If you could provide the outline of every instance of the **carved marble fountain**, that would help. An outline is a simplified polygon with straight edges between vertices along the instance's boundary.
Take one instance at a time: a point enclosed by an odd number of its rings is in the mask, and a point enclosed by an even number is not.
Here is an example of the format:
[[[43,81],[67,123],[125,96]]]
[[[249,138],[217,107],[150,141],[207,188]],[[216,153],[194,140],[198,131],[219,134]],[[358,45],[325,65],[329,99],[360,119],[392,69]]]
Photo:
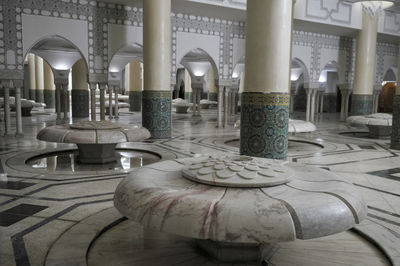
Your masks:
[[[64,143],[72,143],[77,144],[79,151],[78,162],[92,164],[102,164],[112,162],[116,160],[115,151],[116,145],[120,143],[145,140],[150,137],[149,131],[145,128],[134,125],[126,125],[114,123],[107,121],[86,121],[73,124],[56,125],[44,128],[37,134],[37,139],[49,142]]]
[[[149,165],[136,170],[121,182],[115,192],[114,204],[121,214],[143,225],[145,230],[165,232],[194,239],[198,247],[219,261],[231,263],[261,262],[273,254],[277,243],[305,239],[317,238],[349,230],[366,217],[367,211],[366,206],[360,194],[352,184],[330,172],[316,167],[276,160],[243,156],[228,156],[226,157],[205,157],[170,160]]]

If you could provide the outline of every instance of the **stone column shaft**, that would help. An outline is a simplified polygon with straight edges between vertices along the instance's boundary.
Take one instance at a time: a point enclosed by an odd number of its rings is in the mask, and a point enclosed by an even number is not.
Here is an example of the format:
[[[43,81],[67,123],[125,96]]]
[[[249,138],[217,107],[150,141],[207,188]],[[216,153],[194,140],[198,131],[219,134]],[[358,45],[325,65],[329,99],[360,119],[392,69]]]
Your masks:
[[[310,116],[310,121],[313,122],[315,121],[315,115],[316,103],[316,99],[317,93],[318,93],[316,89],[312,89],[311,94],[311,100],[310,109],[311,107]]]
[[[35,63],[35,55],[33,54],[29,54],[28,57],[29,76],[29,99],[35,101],[36,99],[36,82]]]
[[[242,95],[241,129],[240,144],[240,153],[245,155],[279,159],[286,159],[288,147],[288,129],[290,96],[289,91],[291,64],[291,60],[293,0],[252,0],[247,2],[247,30],[246,34],[245,79],[244,91]]]
[[[307,88],[306,91],[307,96],[306,107],[306,121],[310,121],[311,104],[311,96],[312,92],[310,88]]]
[[[56,84],[56,105],[57,119],[61,119],[61,97],[62,85],[60,84]]]
[[[63,95],[64,103],[63,105],[64,109],[63,111],[64,115],[64,120],[68,120],[69,106],[69,95],[68,86],[65,86],[64,84],[63,88],[62,93],[63,91]]]
[[[230,110],[230,100],[229,102],[230,89],[226,88],[225,90],[224,97],[224,127],[226,128],[228,126],[228,122]]]
[[[113,102],[113,89],[111,85],[108,86],[109,100],[108,110],[109,112],[109,118],[110,120],[113,119],[112,100]]]
[[[100,119],[101,121],[105,120],[105,88],[103,84],[99,84],[100,96]]]
[[[10,99],[8,83],[5,87],[4,85],[4,114],[5,136],[10,135],[11,126],[10,113]]]
[[[370,3],[363,3],[362,28],[358,33],[357,42],[355,73],[354,86],[352,100],[352,115],[366,115],[372,113],[373,91],[375,72],[376,51],[377,33],[378,22],[379,16],[379,12],[374,5],[369,6]]]
[[[35,69],[36,79],[35,77],[36,85],[36,102],[43,103],[44,101],[44,71],[43,60],[41,57],[37,56],[35,56]]]
[[[93,83],[91,83],[90,86],[90,95],[91,113],[91,121],[96,121],[96,92],[97,84]]]
[[[115,103],[114,107],[114,111],[115,119],[119,119],[119,111],[118,94],[119,90],[118,92],[118,87],[116,86],[114,86],[114,105]]]
[[[55,108],[55,89],[54,76],[51,68],[48,64],[47,62],[43,62],[44,78],[44,88],[43,92],[44,98],[44,103],[46,104],[46,108]]]
[[[16,119],[16,135],[19,136],[23,135],[22,124],[22,119],[21,100],[21,87],[17,86],[16,88],[15,86],[15,101]]]
[[[223,118],[224,99],[224,92],[225,88],[223,86],[219,86],[218,89],[218,102],[217,109],[218,107],[217,114],[217,126],[218,128],[222,128],[224,127]]]
[[[142,101],[143,105],[142,110],[142,124],[151,132],[151,138],[171,138],[171,99],[170,84],[171,62],[171,0],[147,0],[143,2],[143,56],[145,68],[144,69],[144,88]]]
[[[81,59],[73,65],[72,70],[72,88],[71,92],[72,112],[72,117],[77,118],[84,118],[89,117],[89,93],[87,79],[87,68],[84,60]]]
[[[324,105],[324,93],[322,92],[320,96],[320,108],[319,112],[322,114],[323,113]]]

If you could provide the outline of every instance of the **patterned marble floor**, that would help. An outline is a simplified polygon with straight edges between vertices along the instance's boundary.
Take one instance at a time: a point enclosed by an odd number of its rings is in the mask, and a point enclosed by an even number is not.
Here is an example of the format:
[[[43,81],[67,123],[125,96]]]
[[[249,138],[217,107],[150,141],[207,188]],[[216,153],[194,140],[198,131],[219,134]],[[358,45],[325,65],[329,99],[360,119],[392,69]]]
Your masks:
[[[231,126],[225,129],[216,129],[216,109],[202,111],[202,118],[192,118],[190,114],[173,114],[173,137],[168,140],[150,141],[122,145],[118,151],[123,155],[119,165],[109,165],[105,167],[80,167],[74,164],[74,145],[59,145],[37,141],[35,136],[42,127],[55,124],[55,115],[48,111],[41,110],[33,112],[33,116],[24,118],[24,138],[0,137],[0,174],[7,172],[7,177],[0,175],[0,266],[43,265],[218,265],[194,251],[193,244],[189,241],[159,235],[153,238],[160,239],[156,253],[139,252],[145,247],[146,242],[139,225],[123,219],[113,207],[113,192],[120,181],[127,175],[131,168],[155,161],[206,154],[237,154],[239,131]],[[289,160],[328,169],[354,183],[363,194],[369,209],[367,221],[356,230],[312,242],[281,244],[279,251],[268,261],[273,265],[400,265],[400,152],[389,149],[389,139],[369,139],[364,128],[351,128],[339,122],[337,114],[325,114],[317,118],[317,132],[292,135],[290,139]],[[119,120],[124,123],[140,123],[140,113],[130,113],[123,110]],[[292,118],[302,119],[305,114],[299,113]],[[0,134],[4,133],[1,125]]]

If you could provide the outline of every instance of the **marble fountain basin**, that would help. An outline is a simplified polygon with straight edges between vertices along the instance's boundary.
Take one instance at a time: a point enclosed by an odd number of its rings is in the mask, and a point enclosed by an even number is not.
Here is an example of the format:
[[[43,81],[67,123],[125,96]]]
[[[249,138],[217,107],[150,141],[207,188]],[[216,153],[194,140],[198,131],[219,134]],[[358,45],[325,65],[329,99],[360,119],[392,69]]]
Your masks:
[[[193,104],[188,102],[189,101],[179,98],[172,100],[172,107],[176,109],[176,113],[187,113],[189,108],[193,106]]]
[[[211,101],[206,99],[202,99],[201,101],[200,99],[200,108],[203,109],[208,109],[211,107],[209,106],[216,105],[219,103],[215,101]]]
[[[127,125],[114,123],[107,121],[86,121],[73,124],[56,125],[44,128],[37,133],[37,139],[48,142],[65,143],[72,143],[77,144],[79,152],[78,163],[98,164],[102,164],[116,161],[115,150],[116,145],[120,143],[138,141],[148,139],[150,135],[149,131],[145,128],[134,125]]]
[[[159,231],[195,239],[198,247],[219,261],[232,262],[262,261],[273,248],[275,243],[293,241],[297,239],[313,239],[349,230],[366,217],[367,209],[361,195],[352,184],[328,171],[315,167],[275,160],[242,156],[221,157],[223,158],[206,157],[171,160],[157,163],[137,169],[119,184],[115,193],[114,204],[121,214],[143,225],[146,230]]]
[[[362,116],[351,116],[346,119],[347,123],[353,126],[367,126],[369,130],[369,137],[373,138],[386,137],[390,136],[392,131],[392,115],[384,113],[374,113],[374,114]]]
[[[316,126],[311,122],[300,120],[289,119],[288,128],[288,132],[291,133],[305,133],[312,132],[316,131]],[[240,128],[240,121],[242,120],[237,120],[234,126],[236,128]]]

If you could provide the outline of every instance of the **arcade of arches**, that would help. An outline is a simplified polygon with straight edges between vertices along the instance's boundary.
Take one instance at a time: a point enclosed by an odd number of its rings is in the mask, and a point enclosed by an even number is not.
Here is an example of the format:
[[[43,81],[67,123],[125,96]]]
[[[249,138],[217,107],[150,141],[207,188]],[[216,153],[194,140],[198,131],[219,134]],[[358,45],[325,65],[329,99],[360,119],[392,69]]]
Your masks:
[[[397,80],[399,76],[400,4],[396,1],[320,0],[142,0],[54,0],[22,1],[4,0],[0,7],[0,266],[57,265],[240,265],[400,265],[400,91]]]

